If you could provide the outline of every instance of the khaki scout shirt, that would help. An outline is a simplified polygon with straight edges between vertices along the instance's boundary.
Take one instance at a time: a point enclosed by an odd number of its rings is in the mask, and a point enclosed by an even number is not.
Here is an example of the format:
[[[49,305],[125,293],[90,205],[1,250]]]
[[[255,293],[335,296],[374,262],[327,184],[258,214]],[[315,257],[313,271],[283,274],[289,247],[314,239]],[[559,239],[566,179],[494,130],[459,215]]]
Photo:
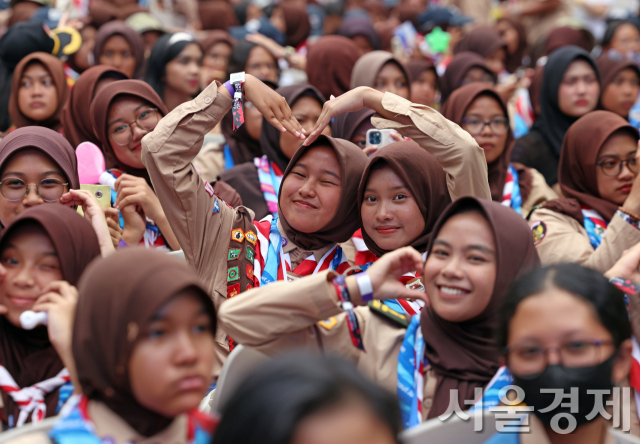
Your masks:
[[[373,312],[366,306],[356,307],[355,311],[359,324],[365,352],[360,351],[352,344],[345,316],[330,280],[337,274],[328,270],[293,282],[278,281],[267,286],[250,290],[238,297],[227,300],[221,305],[218,317],[219,323],[238,343],[255,348],[266,354],[273,355],[285,350],[300,348],[337,354],[353,362],[364,375],[393,393],[397,392],[397,368],[398,356],[406,329],[399,324]],[[423,419],[427,418],[434,396],[437,378],[429,366],[425,371],[423,391]],[[361,303],[358,286],[349,289],[354,306]]]
[[[586,229],[575,219],[567,215],[547,209],[541,208],[533,212],[530,218],[530,222],[533,232],[537,250],[543,266],[566,262],[577,263],[603,273],[610,269],[621,256],[626,249],[630,248],[640,241],[640,231],[617,215],[612,218],[600,245],[596,250],[592,247]]]
[[[536,170],[530,167],[530,172],[532,175],[532,188],[526,201],[522,205],[522,215],[526,217],[533,207],[547,201],[558,198],[558,195],[546,182],[543,175]]]

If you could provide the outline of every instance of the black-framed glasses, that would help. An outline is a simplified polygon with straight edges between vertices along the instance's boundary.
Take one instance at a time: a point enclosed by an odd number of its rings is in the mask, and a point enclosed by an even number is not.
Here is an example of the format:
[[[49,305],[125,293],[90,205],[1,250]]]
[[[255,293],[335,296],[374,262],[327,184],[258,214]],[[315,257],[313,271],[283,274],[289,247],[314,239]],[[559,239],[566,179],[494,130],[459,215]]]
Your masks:
[[[159,114],[157,108],[149,108],[141,112],[138,116],[135,121],[128,123],[119,123],[113,126],[109,131],[110,138],[117,144],[121,146],[124,146],[130,143],[133,138],[133,130],[131,126],[136,123],[139,128],[148,131],[152,131],[156,126],[159,121]]]
[[[469,117],[461,119],[465,125],[468,132],[473,135],[480,135],[486,126],[489,126],[494,134],[498,135],[502,135],[506,134],[509,128],[508,119],[504,117],[498,117],[494,118],[489,121],[484,121],[483,119],[476,117]]]
[[[592,366],[601,362],[603,355],[601,350],[603,346],[613,345],[613,341],[595,340],[576,340],[563,343],[559,346],[545,347],[533,345],[525,345],[505,348],[504,353],[507,364],[512,372],[519,375],[536,375],[542,373],[548,365],[548,355],[550,350],[557,350],[560,358],[560,364],[564,367],[571,368]]]
[[[638,171],[637,161],[635,157],[629,158],[625,160],[620,159],[616,157],[609,157],[595,164],[600,167],[603,173],[608,176],[613,177],[618,176],[621,172],[624,164],[629,170],[634,173],[637,173]]]
[[[54,178],[44,179],[38,183],[25,183],[22,179],[13,177],[6,177],[0,183],[0,192],[6,200],[14,202],[19,201],[29,194],[31,184],[36,186],[36,194],[42,198],[46,202],[57,202],[65,192],[65,187],[70,185]]]

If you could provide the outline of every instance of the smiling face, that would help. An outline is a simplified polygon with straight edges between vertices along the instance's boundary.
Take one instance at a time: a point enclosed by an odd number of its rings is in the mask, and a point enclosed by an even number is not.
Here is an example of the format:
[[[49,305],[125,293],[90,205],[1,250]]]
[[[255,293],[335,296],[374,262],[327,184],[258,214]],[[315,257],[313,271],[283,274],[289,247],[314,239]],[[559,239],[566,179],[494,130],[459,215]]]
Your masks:
[[[36,184],[48,179],[53,179],[62,183],[69,183],[69,180],[58,165],[48,156],[38,149],[27,148],[18,151],[9,158],[3,166],[1,173],[0,178],[3,183],[7,180],[13,178],[18,179],[27,184]],[[36,192],[34,185],[31,185],[29,193],[24,196],[21,200],[15,201],[7,200],[1,192],[0,194],[0,220],[5,227],[19,214],[30,207],[46,203]],[[63,187],[65,193],[69,190],[71,186],[67,185]]]
[[[363,228],[370,238],[383,250],[394,250],[409,245],[420,236],[425,226],[425,220],[415,199],[401,178],[388,165],[371,172],[365,190],[363,203],[361,207],[361,213]]]
[[[27,66],[22,75],[18,92],[18,106],[23,115],[32,120],[37,122],[46,120],[53,116],[58,106],[58,100],[56,86],[50,73],[44,65],[36,61]]]
[[[103,45],[99,59],[99,64],[112,66],[122,71],[130,78],[134,78],[136,67],[136,60],[130,45],[128,41],[121,35],[116,34],[109,38]]]
[[[629,134],[621,131],[615,133],[608,138],[601,148],[597,158],[596,163],[603,163],[603,166],[596,166],[596,178],[600,197],[618,205],[623,205],[630,192],[637,173],[630,170],[626,163],[618,175],[610,176],[604,173],[603,168],[612,167],[622,160],[635,159],[635,155],[637,148],[637,141]]]
[[[298,121],[307,134],[311,133],[322,111],[322,107],[316,98],[309,96],[304,96],[295,101],[291,108],[292,114]],[[287,158],[290,160],[297,150],[301,145],[301,140],[288,132],[280,133],[280,149]],[[330,136],[331,132],[330,126],[323,128],[322,134]]]
[[[467,109],[461,127],[472,135],[480,147],[484,149],[487,164],[490,164],[498,159],[505,150],[508,133],[508,124],[502,108],[498,102],[493,97],[486,95],[482,95],[475,99]],[[479,122],[491,122],[491,125],[485,125],[479,133],[475,128]],[[504,128],[504,132],[500,129],[497,134],[494,128]]]
[[[137,97],[124,95],[116,98],[110,105],[107,115],[107,131],[110,145],[119,161],[133,168],[141,169],[145,168],[141,160],[141,141],[144,136],[154,129],[157,122],[160,117],[157,111],[150,111],[155,107],[148,102]],[[119,139],[123,132],[131,132],[131,140],[125,145],[121,145],[115,142],[114,138]],[[146,128],[142,127],[134,122],[150,120],[153,113],[156,115],[156,120],[152,119],[151,123],[156,123]]]
[[[62,280],[62,275],[59,260],[55,249],[49,237],[45,233],[40,226],[33,224],[27,224],[16,229],[4,243],[2,252],[0,256],[0,262],[6,270],[6,276],[0,284],[0,305],[7,307],[8,312],[5,316],[14,325],[20,327],[19,317],[25,310],[30,310],[49,284],[54,281]]]
[[[640,79],[636,71],[631,68],[627,68],[618,73],[613,81],[604,89],[601,100],[602,105],[604,109],[611,111],[627,119],[631,108],[635,102],[640,92]]]
[[[291,227],[296,230],[305,233],[311,233],[318,232],[333,219],[339,206],[342,187],[342,174],[338,158],[332,147],[326,146],[318,146],[308,150],[296,163],[282,183],[280,194],[280,206],[284,216]]]
[[[572,62],[565,72],[562,81],[558,90],[558,105],[561,111],[568,116],[579,117],[595,109],[598,103],[600,88],[599,82],[595,72],[588,62],[581,60]]]
[[[395,62],[387,62],[380,70],[374,81],[373,89],[383,92],[389,92],[409,100],[409,83],[404,73]]]
[[[487,220],[477,210],[454,215],[448,219],[438,233],[426,262],[424,272],[425,289],[434,311],[445,320],[452,322],[464,322],[476,317],[486,309],[491,299],[496,279],[497,262],[495,238]]]
[[[165,72],[165,88],[168,88],[180,94],[188,96],[193,96],[198,93],[199,87],[200,70],[202,64],[203,54],[199,45],[195,43],[190,43],[178,55],[166,65]]]
[[[187,289],[180,292],[158,311],[141,333],[141,339],[136,343],[128,363],[128,370],[132,391],[137,401],[146,408],[167,417],[174,417],[198,407],[199,403],[209,390],[215,354],[214,349],[214,335],[212,323],[201,296],[195,289]]]

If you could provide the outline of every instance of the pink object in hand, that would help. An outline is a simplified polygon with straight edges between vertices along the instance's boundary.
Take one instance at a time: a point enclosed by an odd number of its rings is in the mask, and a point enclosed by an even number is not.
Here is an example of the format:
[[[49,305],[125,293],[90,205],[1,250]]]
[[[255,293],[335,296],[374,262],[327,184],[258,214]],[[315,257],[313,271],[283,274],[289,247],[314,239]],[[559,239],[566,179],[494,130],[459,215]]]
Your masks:
[[[76,154],[78,162],[78,172],[81,185],[82,184],[98,184],[100,176],[106,170],[104,157],[100,149],[94,144],[90,142],[84,142],[79,144],[76,150]]]

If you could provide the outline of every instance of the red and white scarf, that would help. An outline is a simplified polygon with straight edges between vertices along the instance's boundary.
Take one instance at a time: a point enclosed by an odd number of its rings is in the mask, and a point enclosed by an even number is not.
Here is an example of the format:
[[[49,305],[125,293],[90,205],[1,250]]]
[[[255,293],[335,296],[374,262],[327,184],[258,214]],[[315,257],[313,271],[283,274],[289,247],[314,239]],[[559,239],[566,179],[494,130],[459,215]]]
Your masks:
[[[362,230],[358,229],[351,238],[356,248],[355,265],[365,265],[371,262],[375,262],[378,258],[375,254],[370,251],[366,245],[363,239]]]
[[[70,378],[68,370],[64,368],[55,376],[39,383],[21,389],[4,366],[0,365],[0,389],[9,395],[21,410],[15,427],[20,427],[26,423],[27,419],[31,416],[32,422],[37,423],[43,420],[46,416],[46,411],[45,396],[68,382]]]

